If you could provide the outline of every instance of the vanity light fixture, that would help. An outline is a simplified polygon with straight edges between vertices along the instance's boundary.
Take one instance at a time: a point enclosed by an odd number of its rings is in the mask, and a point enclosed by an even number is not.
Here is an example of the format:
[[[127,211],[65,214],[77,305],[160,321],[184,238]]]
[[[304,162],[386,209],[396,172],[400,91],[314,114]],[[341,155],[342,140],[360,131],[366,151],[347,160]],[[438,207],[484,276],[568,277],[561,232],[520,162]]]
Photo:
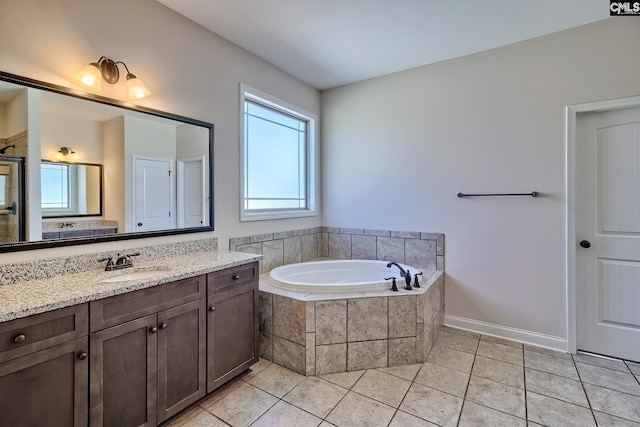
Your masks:
[[[86,87],[98,92],[102,89],[102,80],[114,85],[118,81],[120,76],[119,69],[117,64],[122,64],[125,68],[127,72],[126,81],[128,96],[131,100],[140,99],[152,94],[141,81],[134,74],[130,72],[126,64],[121,61],[114,61],[103,56],[96,62],[93,62],[86,66],[78,73],[76,77],[81,84]]]
[[[68,160],[64,158],[68,156],[70,160],[76,160],[79,158],[78,157],[73,149],[69,147],[63,147],[60,147],[60,150],[58,150],[58,154],[56,154],[56,158],[60,160],[64,159]]]

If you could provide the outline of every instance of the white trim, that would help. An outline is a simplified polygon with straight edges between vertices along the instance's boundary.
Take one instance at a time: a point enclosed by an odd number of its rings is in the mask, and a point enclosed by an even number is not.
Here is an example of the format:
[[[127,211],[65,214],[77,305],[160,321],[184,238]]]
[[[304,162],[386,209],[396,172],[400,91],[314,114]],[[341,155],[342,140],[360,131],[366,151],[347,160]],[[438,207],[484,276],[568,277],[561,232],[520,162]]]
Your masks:
[[[575,262],[576,250],[576,213],[575,196],[576,184],[575,180],[576,166],[575,154],[576,146],[577,113],[600,112],[640,107],[640,96],[632,97],[566,106],[566,157],[567,161],[566,174],[566,191],[567,195],[566,220],[566,262],[567,266],[566,281],[567,315],[567,350],[571,353],[575,353],[577,349],[576,315],[577,311],[576,302],[576,266]]]
[[[154,157],[138,155],[131,155],[131,169],[132,173],[131,186],[131,193],[132,197],[131,204],[131,208],[132,216],[130,226],[129,224],[131,230],[136,231],[137,226],[136,189],[136,164],[138,160],[143,160],[165,162],[169,164],[170,171],[172,174],[170,182],[171,187],[170,202],[171,229],[176,228],[176,216],[175,212],[176,208],[175,198],[176,190],[175,167],[176,159],[168,158]]]
[[[280,219],[318,216],[319,210],[319,191],[320,179],[318,175],[320,157],[318,133],[319,126],[317,115],[245,84],[240,83],[239,125],[240,165],[240,190],[239,194],[240,216],[240,222],[250,221]],[[274,109],[309,122],[307,135],[308,141],[308,174],[307,179],[308,209],[279,210],[252,212],[246,212],[244,208],[245,164],[245,155],[244,112],[245,98],[268,106]]]
[[[474,332],[480,334],[493,336],[523,343],[565,352],[567,351],[567,340],[563,338],[504,326],[451,315],[445,315],[444,320],[445,325]]]

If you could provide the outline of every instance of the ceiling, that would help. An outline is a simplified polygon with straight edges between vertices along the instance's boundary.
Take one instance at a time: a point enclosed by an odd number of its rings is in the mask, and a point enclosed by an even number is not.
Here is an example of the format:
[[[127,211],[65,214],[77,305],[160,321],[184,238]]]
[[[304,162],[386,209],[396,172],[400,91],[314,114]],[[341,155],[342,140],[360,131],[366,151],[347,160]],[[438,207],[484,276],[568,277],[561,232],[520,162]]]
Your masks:
[[[415,67],[466,55],[609,18],[608,2],[601,0],[455,0],[161,0],[156,0],[219,35],[318,89],[327,89]]]

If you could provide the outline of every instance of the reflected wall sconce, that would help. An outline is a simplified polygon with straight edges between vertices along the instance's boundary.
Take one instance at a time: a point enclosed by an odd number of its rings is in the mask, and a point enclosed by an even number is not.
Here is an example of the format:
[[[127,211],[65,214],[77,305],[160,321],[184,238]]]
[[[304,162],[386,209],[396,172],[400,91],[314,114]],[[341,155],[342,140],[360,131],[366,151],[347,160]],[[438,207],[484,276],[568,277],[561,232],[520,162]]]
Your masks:
[[[56,155],[56,158],[60,160],[69,160],[73,161],[78,159],[78,157],[73,149],[69,147],[66,147],[62,146],[58,151]]]
[[[118,64],[122,64],[127,72],[126,81],[128,96],[130,100],[140,99],[152,94],[141,81],[133,74],[129,70],[126,64],[121,61],[114,61],[103,56],[96,62],[91,63],[83,68],[76,76],[77,80],[85,87],[98,92],[102,89],[102,79],[110,84],[114,84],[118,81],[120,76]]]

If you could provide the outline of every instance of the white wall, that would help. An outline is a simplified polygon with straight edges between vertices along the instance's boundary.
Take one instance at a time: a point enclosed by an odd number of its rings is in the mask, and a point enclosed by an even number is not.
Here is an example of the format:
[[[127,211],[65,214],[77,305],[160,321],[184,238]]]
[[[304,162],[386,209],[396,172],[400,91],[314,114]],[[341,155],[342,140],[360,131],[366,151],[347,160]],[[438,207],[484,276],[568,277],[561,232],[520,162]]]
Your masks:
[[[629,50],[629,41],[640,40],[640,20],[615,18],[524,42],[323,92],[323,224],[329,226],[444,232],[446,236],[446,314],[566,339],[565,118],[564,109],[567,105],[640,94],[640,57]],[[539,190],[543,198],[457,198],[457,193],[529,192]]]
[[[102,140],[102,123],[98,121],[69,115],[62,112],[51,111],[41,114],[41,152],[42,158],[54,161],[72,161],[101,164],[102,160],[103,145]],[[60,159],[57,158],[58,152],[62,146],[69,147],[75,151],[77,158],[74,160],[64,158]]]
[[[219,237],[219,248],[228,248],[228,238],[232,237],[318,226],[321,222],[320,217],[243,223],[239,222],[239,110],[239,85],[245,83],[315,113],[320,112],[320,96],[318,91],[178,14],[153,0],[115,0],[107,2],[96,0],[0,0],[0,70],[65,86],[75,88],[74,77],[81,68],[103,55],[126,62],[128,66],[149,88],[154,95],[139,101],[142,105],[213,123],[215,127],[214,186],[215,232],[211,235]],[[94,245],[84,248],[73,247],[55,251],[22,252],[0,256],[0,263],[45,256],[56,253],[70,253],[102,250],[101,246],[126,247],[130,242],[115,242],[114,244]],[[104,84],[103,95],[121,99],[125,97],[125,79],[114,86]],[[153,239],[158,242],[193,239],[205,236],[205,233]]]

